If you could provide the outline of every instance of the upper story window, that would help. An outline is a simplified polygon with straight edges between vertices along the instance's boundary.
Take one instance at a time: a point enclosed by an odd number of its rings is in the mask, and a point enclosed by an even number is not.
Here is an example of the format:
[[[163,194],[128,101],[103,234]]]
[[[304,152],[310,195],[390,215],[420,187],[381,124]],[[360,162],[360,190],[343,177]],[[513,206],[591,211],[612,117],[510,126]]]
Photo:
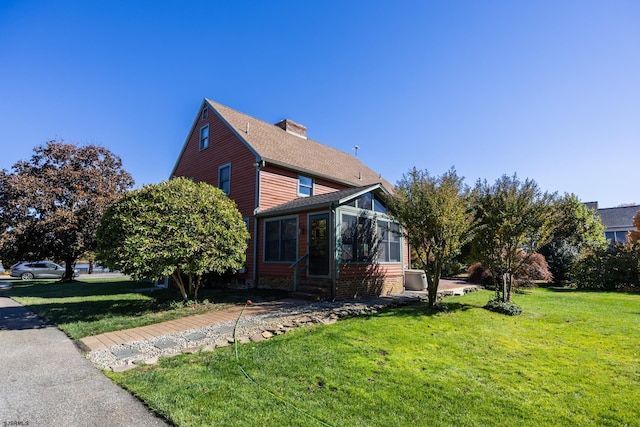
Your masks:
[[[207,125],[200,129],[200,150],[206,149],[209,145],[209,126]]]
[[[230,193],[231,168],[231,164],[227,163],[227,164],[220,166],[218,170],[218,186],[225,194],[229,195]]]
[[[206,120],[208,117],[208,108],[206,107],[204,107],[201,113],[201,120]]]
[[[313,179],[305,176],[299,175],[298,178],[298,195],[304,197],[313,196]]]

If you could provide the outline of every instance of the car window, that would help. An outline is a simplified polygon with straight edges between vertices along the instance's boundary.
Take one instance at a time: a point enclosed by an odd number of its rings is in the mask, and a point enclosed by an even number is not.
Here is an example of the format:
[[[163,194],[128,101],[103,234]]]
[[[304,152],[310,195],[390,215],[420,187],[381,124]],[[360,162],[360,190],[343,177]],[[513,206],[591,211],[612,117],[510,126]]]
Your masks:
[[[47,268],[46,264],[42,263],[37,263],[33,265],[35,268]]]
[[[49,269],[57,269],[57,265],[52,263],[47,263],[46,266]]]

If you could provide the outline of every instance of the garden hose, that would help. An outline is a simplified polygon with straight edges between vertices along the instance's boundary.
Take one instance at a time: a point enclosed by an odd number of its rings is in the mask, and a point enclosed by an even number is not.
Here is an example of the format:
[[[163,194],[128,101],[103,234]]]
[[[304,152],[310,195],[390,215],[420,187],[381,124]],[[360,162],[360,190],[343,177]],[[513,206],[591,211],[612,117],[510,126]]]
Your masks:
[[[299,407],[288,401],[274,392],[262,386],[246,372],[239,359],[238,348],[238,341],[236,335],[239,323],[246,308],[246,307],[252,303],[250,300],[247,300],[238,317],[235,323],[235,326],[233,332],[233,336],[235,355],[236,360],[239,368],[245,377],[259,388],[269,394],[277,400],[294,409],[309,418],[326,427],[332,427],[331,425],[323,421]]]

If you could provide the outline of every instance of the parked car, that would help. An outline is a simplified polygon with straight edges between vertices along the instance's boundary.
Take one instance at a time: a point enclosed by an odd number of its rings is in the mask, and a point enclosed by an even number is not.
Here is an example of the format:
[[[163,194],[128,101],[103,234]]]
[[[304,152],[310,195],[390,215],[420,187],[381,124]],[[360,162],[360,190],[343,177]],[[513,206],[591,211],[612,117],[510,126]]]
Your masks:
[[[11,267],[10,276],[13,277],[18,277],[24,280],[51,278],[62,278],[65,272],[65,268],[57,264],[50,261],[38,261],[34,262],[22,262],[15,264]],[[80,274],[76,268],[74,271],[74,277],[76,277]]]

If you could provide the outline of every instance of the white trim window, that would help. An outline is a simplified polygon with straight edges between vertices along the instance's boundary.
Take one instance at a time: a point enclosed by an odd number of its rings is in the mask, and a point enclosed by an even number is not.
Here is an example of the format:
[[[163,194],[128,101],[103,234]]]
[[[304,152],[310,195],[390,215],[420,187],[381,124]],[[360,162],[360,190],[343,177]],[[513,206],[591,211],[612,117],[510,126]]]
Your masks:
[[[209,144],[209,126],[208,125],[204,126],[200,129],[200,140],[199,149],[202,150],[208,148]]]
[[[222,190],[226,195],[230,194],[231,170],[231,162],[223,165],[219,166],[218,171],[218,188]]]
[[[201,113],[201,120],[206,120],[208,117],[208,107],[204,107]]]
[[[313,195],[313,179],[307,176],[299,175],[298,178],[298,196],[308,197]]]

